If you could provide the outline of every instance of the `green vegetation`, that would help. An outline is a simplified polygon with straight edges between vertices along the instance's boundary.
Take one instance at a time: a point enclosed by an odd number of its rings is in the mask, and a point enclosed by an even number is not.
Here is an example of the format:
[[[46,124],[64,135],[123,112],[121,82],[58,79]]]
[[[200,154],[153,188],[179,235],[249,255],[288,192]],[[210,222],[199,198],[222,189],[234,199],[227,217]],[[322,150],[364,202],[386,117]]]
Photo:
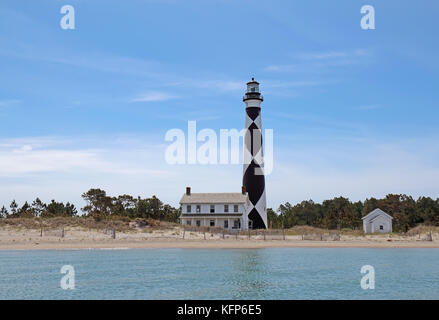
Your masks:
[[[85,207],[81,209],[86,217],[91,217],[97,220],[120,217],[134,219],[134,218],[153,219],[172,222],[177,222],[180,215],[180,210],[162,202],[157,197],[147,198],[143,199],[139,197],[135,198],[129,195],[122,195],[115,197],[108,196],[104,190],[98,189],[92,189],[81,195],[86,203]],[[61,217],[73,217],[78,216],[78,212],[74,205],[67,202],[66,204],[53,200],[47,204],[44,203],[38,198],[30,204],[26,202],[20,208],[14,199],[10,205],[10,212],[4,205],[0,210],[0,218],[27,218],[40,217],[44,218]]]
[[[311,200],[301,202],[293,206],[288,202],[281,204],[276,213],[272,208],[267,210],[269,228],[273,229],[290,228],[297,226],[306,226],[328,230],[357,230],[362,229],[362,222],[361,218],[376,208],[382,209],[393,217],[393,229],[397,232],[406,232],[411,228],[421,224],[427,226],[439,226],[439,199],[434,200],[428,197],[421,197],[416,200],[406,195],[389,194],[383,199],[370,198],[364,201],[352,202],[348,198],[338,197],[331,200],[326,200],[321,203],[316,203]],[[92,218],[97,221],[120,218],[128,220],[139,218],[173,222],[178,222],[181,211],[180,210],[162,202],[155,196],[148,198],[135,197],[126,194],[115,197],[108,196],[104,190],[98,189],[91,189],[81,195],[87,204],[81,209],[84,217]],[[4,205],[0,210],[0,218],[25,218],[40,217],[44,218],[65,217],[78,217],[78,212],[74,205],[70,203],[57,202],[53,200],[45,205],[38,197],[30,205],[27,201],[20,207],[13,199],[8,210]]]
[[[77,211],[74,205],[68,202],[65,204],[61,202],[57,202],[53,200],[48,204],[44,203],[38,198],[33,201],[31,205],[26,201],[20,208],[14,199],[10,205],[10,213],[4,205],[0,210],[0,218],[14,218],[51,217],[72,217],[77,215]]]
[[[311,200],[307,201],[303,201],[293,206],[289,203],[281,204],[276,213],[272,208],[267,210],[269,228],[291,228],[295,226],[310,226],[325,229],[352,229],[354,230],[362,228],[362,222],[361,218],[376,208],[382,209],[393,217],[393,229],[397,232],[406,232],[411,228],[419,224],[434,226],[439,226],[439,199],[434,200],[428,197],[421,197],[416,200],[409,196],[405,195],[389,194],[383,199],[379,199],[371,198],[364,201],[352,202],[347,198],[339,197],[330,200],[326,200],[321,203],[316,203]]]

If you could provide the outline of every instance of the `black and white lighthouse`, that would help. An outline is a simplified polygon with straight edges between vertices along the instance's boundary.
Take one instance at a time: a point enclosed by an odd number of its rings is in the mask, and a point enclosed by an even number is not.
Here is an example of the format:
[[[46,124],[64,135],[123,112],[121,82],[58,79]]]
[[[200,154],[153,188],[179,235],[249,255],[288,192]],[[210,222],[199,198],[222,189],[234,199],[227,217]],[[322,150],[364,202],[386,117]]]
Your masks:
[[[251,229],[267,229],[266,191],[265,193],[265,179],[263,169],[264,165],[263,160],[262,135],[261,108],[263,97],[259,91],[259,83],[253,79],[247,83],[247,90],[243,98],[246,105],[246,119],[245,123],[246,135],[245,133],[243,180],[243,185],[248,193],[250,203],[247,207],[247,212],[249,227]]]

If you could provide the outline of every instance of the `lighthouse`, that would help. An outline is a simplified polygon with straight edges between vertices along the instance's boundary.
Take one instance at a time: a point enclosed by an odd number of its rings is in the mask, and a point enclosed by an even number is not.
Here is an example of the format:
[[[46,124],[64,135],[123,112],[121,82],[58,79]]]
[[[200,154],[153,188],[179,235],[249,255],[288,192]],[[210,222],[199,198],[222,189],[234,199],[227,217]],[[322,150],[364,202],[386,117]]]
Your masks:
[[[244,142],[244,152],[243,185],[248,194],[249,202],[246,211],[249,229],[263,229],[267,228],[266,194],[265,187],[265,179],[263,169],[262,127],[261,116],[261,105],[263,98],[259,90],[259,83],[253,79],[247,83],[247,90],[243,98],[243,100],[246,105],[245,135]]]

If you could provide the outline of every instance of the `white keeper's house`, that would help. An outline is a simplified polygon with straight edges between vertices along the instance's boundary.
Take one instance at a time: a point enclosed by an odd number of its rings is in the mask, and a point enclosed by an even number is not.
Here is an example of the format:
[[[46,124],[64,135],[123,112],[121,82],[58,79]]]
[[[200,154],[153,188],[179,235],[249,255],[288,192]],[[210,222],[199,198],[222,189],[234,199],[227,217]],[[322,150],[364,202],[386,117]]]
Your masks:
[[[362,218],[363,222],[363,229],[365,233],[392,233],[392,223],[393,217],[388,214],[381,209],[377,208]]]
[[[243,186],[242,192],[232,193],[192,193],[190,187],[186,187],[186,192],[182,197],[180,201],[182,212],[180,219],[183,225],[202,227],[218,227],[233,230],[247,230],[249,225],[246,212],[249,201],[248,194]]]

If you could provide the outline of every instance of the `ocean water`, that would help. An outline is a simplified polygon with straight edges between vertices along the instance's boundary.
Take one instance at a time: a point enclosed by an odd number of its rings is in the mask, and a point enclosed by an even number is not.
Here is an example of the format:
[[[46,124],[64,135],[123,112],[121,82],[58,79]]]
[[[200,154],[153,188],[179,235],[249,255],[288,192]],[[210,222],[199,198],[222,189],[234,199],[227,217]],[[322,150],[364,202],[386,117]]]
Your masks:
[[[371,249],[349,248],[269,248],[265,249],[146,249],[110,250],[0,251],[0,299],[439,299],[439,249]],[[360,271],[363,265],[372,265],[375,270],[375,290],[363,290],[359,282],[363,276]],[[75,290],[63,290],[59,282],[64,275],[60,271],[63,265],[73,265],[75,273]]]

